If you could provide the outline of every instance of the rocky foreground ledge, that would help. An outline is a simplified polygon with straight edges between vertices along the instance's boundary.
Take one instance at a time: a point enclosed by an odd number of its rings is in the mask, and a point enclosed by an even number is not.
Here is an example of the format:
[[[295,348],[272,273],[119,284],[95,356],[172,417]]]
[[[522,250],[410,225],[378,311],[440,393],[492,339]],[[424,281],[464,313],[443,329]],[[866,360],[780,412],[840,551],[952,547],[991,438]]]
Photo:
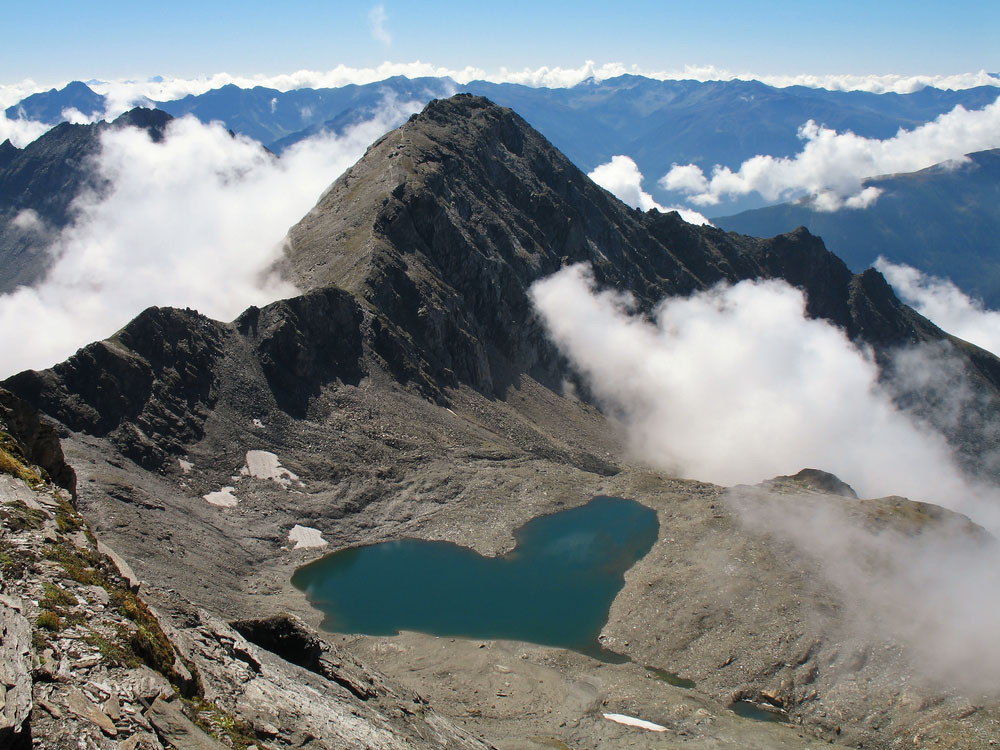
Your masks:
[[[419,695],[394,685],[320,639],[302,623],[290,617],[237,623],[241,630],[288,659],[256,645],[220,619],[172,594],[141,585],[122,558],[98,541],[73,504],[73,494],[49,480],[53,473],[72,477],[56,441],[49,445],[48,469],[31,462],[32,448],[24,430],[25,405],[4,392],[0,398],[0,689],[0,748],[195,749],[304,747],[309,748],[485,748],[483,744],[432,712]]]

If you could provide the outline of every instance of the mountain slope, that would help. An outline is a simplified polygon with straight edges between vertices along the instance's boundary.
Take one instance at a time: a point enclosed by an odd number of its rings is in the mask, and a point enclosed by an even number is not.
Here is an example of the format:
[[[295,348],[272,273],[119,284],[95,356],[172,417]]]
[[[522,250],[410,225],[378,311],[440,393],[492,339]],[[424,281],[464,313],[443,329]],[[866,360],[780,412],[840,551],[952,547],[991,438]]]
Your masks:
[[[967,714],[965,693],[942,684],[912,689],[920,694],[900,707],[900,685],[914,674],[907,654],[889,634],[854,631],[850,597],[809,557],[742,522],[723,488],[659,475],[630,464],[607,420],[566,386],[568,367],[545,337],[527,302],[528,285],[568,263],[590,262],[601,282],[632,293],[646,311],[665,295],[699,290],[719,280],[783,278],[807,291],[810,314],[827,318],[879,353],[911,342],[951,342],[995,403],[997,358],[951,339],[897,300],[876,272],[853,275],[818,239],[802,231],[765,241],[685,224],[676,215],[634,212],[597,186],[513,112],[465,94],[435,103],[372,146],[291,232],[282,270],[304,290],[299,297],[248,310],[231,324],[211,321],[191,310],[148,309],[109,340],[90,345],[50,371],[18,373],[3,385],[60,422],[67,457],[77,471],[80,502],[98,532],[124,554],[140,576],[231,619],[291,611],[314,623],[319,617],[289,584],[291,571],[323,548],[299,549],[292,530],[303,526],[318,532],[327,549],[408,537],[454,541],[495,556],[512,548],[514,530],[529,519],[606,494],[635,498],[658,512],[662,537],[630,575],[605,627],[605,643],[634,661],[602,666],[559,651],[490,642],[470,646],[504,682],[458,682],[448,656],[466,647],[411,633],[398,639],[339,639],[356,653],[380,660],[403,680],[416,680],[446,701],[451,715],[511,747],[530,746],[529,736],[576,746],[617,747],[629,740],[601,716],[604,711],[644,715],[669,727],[667,741],[697,739],[717,747],[804,747],[815,741],[786,726],[742,725],[725,706],[746,699],[780,708],[823,740],[888,745],[921,736],[930,742],[980,741],[992,731],[997,704]],[[802,494],[830,509],[849,508],[861,533],[897,532],[921,540],[961,538],[971,545],[990,541],[962,517],[897,498],[853,503],[825,492],[839,483],[809,484],[814,472],[794,481],[788,507],[800,507]],[[699,692],[652,682],[644,664],[691,678]],[[261,453],[284,472],[260,471]]]
[[[875,204],[865,209],[843,209],[833,212],[820,212],[803,203],[788,203],[712,219],[721,228],[762,237],[771,236],[802,226],[823,237],[828,247],[857,271],[866,268],[881,254],[893,262],[909,264],[927,273],[952,280],[969,295],[982,298],[990,307],[1000,306],[1000,149],[969,154],[965,164],[939,164],[920,171],[867,179],[864,184],[884,191]]]
[[[987,412],[995,413],[1000,366],[993,356],[951,338],[898,301],[880,274],[870,270],[856,276],[816,238],[804,230],[765,241],[686,224],[675,214],[632,211],[594,184],[517,115],[476,97],[461,95],[432,104],[419,116],[373,145],[364,159],[342,176],[303,220],[289,232],[285,272],[302,290],[336,285],[360,296],[373,319],[365,344],[400,380],[417,382],[422,392],[440,399],[442,387],[466,384],[483,393],[500,396],[524,373],[558,391],[568,372],[541,330],[528,300],[529,284],[569,263],[590,263],[600,284],[632,293],[646,312],[666,296],[685,295],[718,282],[754,278],[782,278],[806,291],[808,314],[829,319],[852,338],[870,345],[884,364],[895,348],[921,342],[950,341],[963,352],[967,376],[984,394]],[[958,423],[938,424],[973,464],[982,465],[972,426],[978,422],[978,409],[966,409]],[[910,403],[921,398],[909,392],[902,397]]]

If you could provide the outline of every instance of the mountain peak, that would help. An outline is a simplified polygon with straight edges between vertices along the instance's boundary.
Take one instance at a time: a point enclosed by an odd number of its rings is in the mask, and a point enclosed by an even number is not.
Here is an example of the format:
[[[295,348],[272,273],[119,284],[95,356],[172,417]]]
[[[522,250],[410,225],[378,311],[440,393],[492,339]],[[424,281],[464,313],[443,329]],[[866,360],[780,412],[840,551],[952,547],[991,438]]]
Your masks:
[[[804,228],[766,241],[688,225],[676,215],[635,211],[594,183],[516,113],[483,97],[463,94],[430,102],[423,111],[372,145],[362,159],[340,177],[289,235],[282,271],[302,290],[337,286],[357,295],[373,323],[368,346],[400,380],[416,382],[422,391],[439,398],[443,389],[465,383],[482,392],[499,395],[523,373],[555,387],[565,376],[565,366],[539,325],[528,297],[531,284],[569,264],[588,263],[599,284],[631,292],[647,312],[665,296],[685,295],[723,281],[779,276],[807,292],[809,314],[831,320],[853,337],[864,336],[864,319],[855,315],[855,305],[862,305],[865,287],[852,299],[850,270]],[[904,329],[921,326],[917,317],[905,319]]]
[[[169,122],[174,119],[171,115],[161,110],[141,107],[137,107],[124,113],[114,120],[112,125],[116,127],[133,127],[146,130],[154,142],[160,142],[163,137],[163,132]]]
[[[76,109],[84,115],[92,118],[103,113],[106,106],[106,97],[95,92],[83,82],[73,81],[60,90],[54,89],[30,95],[4,111],[9,120],[22,117],[47,123],[57,123],[63,119],[62,112],[68,109]]]

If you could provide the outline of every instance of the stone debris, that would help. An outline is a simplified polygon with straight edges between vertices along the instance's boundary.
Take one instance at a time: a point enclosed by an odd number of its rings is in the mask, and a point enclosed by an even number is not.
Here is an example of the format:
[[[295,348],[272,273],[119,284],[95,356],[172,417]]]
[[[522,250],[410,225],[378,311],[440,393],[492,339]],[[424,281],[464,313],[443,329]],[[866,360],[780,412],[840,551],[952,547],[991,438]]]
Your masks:
[[[191,720],[186,717],[176,704],[158,697],[147,711],[144,716],[155,729],[160,739],[170,747],[180,750],[226,750],[226,746],[221,744],[195,725]]]
[[[119,742],[118,746],[118,750],[160,750],[162,746],[154,734],[147,732],[141,732]]]
[[[14,739],[22,733],[33,707],[31,670],[32,666],[31,649],[31,625],[19,611],[0,603],[0,747],[7,743],[14,744]]]
[[[91,702],[89,698],[81,691],[77,689],[71,689],[66,696],[66,704],[70,711],[78,716],[91,722],[108,735],[114,737],[119,733],[114,723],[107,715]]]

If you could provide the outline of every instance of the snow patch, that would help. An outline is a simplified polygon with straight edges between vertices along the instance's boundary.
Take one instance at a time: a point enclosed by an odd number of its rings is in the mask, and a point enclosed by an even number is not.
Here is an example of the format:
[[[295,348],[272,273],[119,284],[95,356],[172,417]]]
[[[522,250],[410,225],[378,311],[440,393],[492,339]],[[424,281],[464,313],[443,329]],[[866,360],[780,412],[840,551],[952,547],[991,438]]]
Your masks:
[[[277,455],[268,451],[252,450],[246,452],[246,462],[239,475],[260,479],[268,479],[276,482],[287,488],[292,482],[299,480],[298,476],[282,466]]]
[[[259,419],[255,417],[252,421],[252,423],[255,427],[260,428],[264,428],[265,424]]]
[[[189,461],[182,459],[178,459],[178,463],[184,475],[189,474],[193,467],[193,463]]]
[[[288,533],[288,542],[294,542],[294,549],[320,547],[326,546],[329,543],[321,537],[321,531],[317,529],[296,524]]]
[[[221,507],[232,507],[238,504],[238,500],[233,494],[235,488],[231,486],[224,486],[220,490],[203,495],[203,499],[213,505]]]
[[[613,722],[629,726],[645,729],[651,731],[660,732],[667,731],[667,727],[641,719],[621,714],[613,713],[603,713],[603,718]]]

